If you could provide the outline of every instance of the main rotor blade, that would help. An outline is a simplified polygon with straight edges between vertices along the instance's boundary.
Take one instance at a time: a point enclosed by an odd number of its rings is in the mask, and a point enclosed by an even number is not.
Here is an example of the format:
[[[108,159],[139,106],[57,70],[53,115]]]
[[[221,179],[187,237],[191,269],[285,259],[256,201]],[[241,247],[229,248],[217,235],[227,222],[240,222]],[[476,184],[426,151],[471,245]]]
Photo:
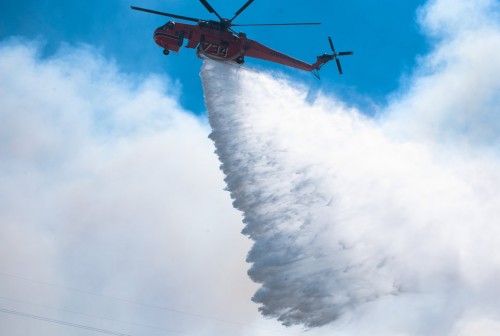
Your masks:
[[[210,13],[214,13],[220,20],[224,20],[223,19],[215,10],[208,2],[207,0],[200,0],[200,1]]]
[[[131,9],[141,11],[159,15],[180,19],[188,21],[197,22],[201,21],[201,20],[194,18],[183,16],[168,13],[152,10],[143,8],[132,6],[131,5]]]
[[[308,25],[320,25],[323,23],[264,23],[262,24],[232,24],[232,26],[289,26]]]
[[[233,18],[230,20],[231,22],[245,10],[254,0],[248,0],[235,14]]]

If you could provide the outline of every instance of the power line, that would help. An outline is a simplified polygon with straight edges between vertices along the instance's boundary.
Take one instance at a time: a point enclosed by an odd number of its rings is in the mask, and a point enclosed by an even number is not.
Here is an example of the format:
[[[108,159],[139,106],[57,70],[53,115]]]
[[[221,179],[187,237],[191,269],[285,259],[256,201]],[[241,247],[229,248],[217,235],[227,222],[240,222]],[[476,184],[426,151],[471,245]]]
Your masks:
[[[272,333],[286,335],[290,335],[289,333],[281,331],[269,329],[243,323],[200,314],[192,313],[156,305],[149,304],[102,294],[61,285],[31,279],[19,276],[0,272],[0,276],[13,278],[25,281],[67,290],[79,293],[113,300],[145,307],[160,310],[167,311],[179,314],[186,315],[198,318],[201,318],[224,323],[241,326],[246,328],[257,329]]]
[[[59,288],[83,294],[106,298],[109,299],[142,306],[155,309],[168,311],[180,314],[189,315],[195,317],[214,320],[222,322],[240,325],[246,326],[245,324],[237,322],[221,319],[200,314],[197,314],[188,312],[165,307],[161,306],[144,303],[122,298],[106,295],[84,290],[46,282],[25,278],[20,276],[3,273],[0,272],[0,276],[9,277],[43,285]]]
[[[79,315],[87,317],[115,322],[121,323],[144,328],[148,328],[167,332],[185,336],[189,336],[192,334],[187,334],[183,332],[178,331],[145,324],[130,322],[98,316],[84,313],[75,311],[47,306],[29,302],[27,301],[9,298],[1,296],[0,295],[0,299],[12,302],[30,305],[36,307],[58,311],[63,312]]]
[[[44,317],[40,316],[16,311],[0,308],[0,312],[19,316],[43,321],[58,324],[87,330],[106,334],[118,336],[130,336],[132,335],[121,333],[106,330],[92,327],[84,325],[76,324],[64,321],[57,320]]]
[[[0,272],[0,276],[9,277],[26,281],[30,282],[63,289],[76,292],[83,294],[95,296],[123,302],[131,304],[139,305],[145,307],[161,310],[168,311],[180,314],[189,315],[195,317],[213,320],[221,322],[233,324],[250,327],[254,327],[243,323],[221,319],[219,318],[178,310],[161,306],[144,303],[131,300],[97,293],[56,284],[30,279],[22,277],[16,275],[12,275]]]

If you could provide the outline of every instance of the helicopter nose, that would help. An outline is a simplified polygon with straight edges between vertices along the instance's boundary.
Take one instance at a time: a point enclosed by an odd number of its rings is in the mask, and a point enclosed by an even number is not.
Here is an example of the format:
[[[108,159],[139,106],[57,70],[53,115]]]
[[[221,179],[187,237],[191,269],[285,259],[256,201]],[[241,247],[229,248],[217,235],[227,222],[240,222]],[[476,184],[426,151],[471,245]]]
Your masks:
[[[176,32],[171,29],[168,23],[166,25],[162,26],[155,30],[154,35],[154,39],[156,44],[162,48],[167,50],[178,51],[182,43],[183,38],[177,36]]]

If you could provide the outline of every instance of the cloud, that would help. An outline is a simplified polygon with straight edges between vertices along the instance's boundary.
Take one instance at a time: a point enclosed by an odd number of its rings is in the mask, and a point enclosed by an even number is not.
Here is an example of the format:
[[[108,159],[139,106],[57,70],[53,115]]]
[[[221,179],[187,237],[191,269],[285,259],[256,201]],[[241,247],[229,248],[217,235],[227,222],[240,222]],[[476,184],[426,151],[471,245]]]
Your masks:
[[[336,321],[344,334],[393,334],[426,335],[467,334],[480,329],[495,330],[500,312],[495,304],[500,298],[498,289],[500,256],[497,219],[500,215],[498,136],[499,117],[500,63],[491,57],[500,46],[497,2],[484,1],[475,7],[461,1],[432,1],[420,11],[423,27],[439,38],[432,52],[420,59],[420,65],[404,91],[398,92],[379,116],[371,119],[334,98],[320,96],[310,104],[306,98],[306,89],[273,75],[252,72],[218,63],[206,62],[202,74],[212,134],[234,204],[244,215],[244,233],[255,241],[247,259],[252,265],[248,275],[261,286],[252,298],[265,316],[276,318],[284,324],[320,327]]]
[[[207,122],[182,109],[177,102],[180,85],[158,75],[123,74],[114,63],[87,46],[63,46],[57,54],[43,58],[38,55],[39,46],[32,42],[10,40],[0,44],[0,159],[0,307],[26,313],[117,332],[148,335],[159,330],[140,326],[146,325],[190,335],[209,334],[227,335],[251,333],[264,324],[249,299],[255,287],[246,276],[245,256],[250,246],[248,240],[240,234],[242,217],[231,207],[211,141],[207,137],[210,132]],[[0,333],[7,335],[34,333],[38,335],[78,334],[79,330],[0,313]]]
[[[394,128],[400,129],[399,133],[403,133],[399,124],[405,124],[404,133],[414,137],[438,139],[443,142],[447,140],[491,146],[493,142],[497,142],[500,125],[496,113],[500,102],[498,94],[500,63],[490,57],[500,45],[500,38],[498,20],[500,13],[498,1],[480,1],[473,4],[465,1],[443,1],[431,1],[420,10],[421,25],[428,35],[438,38],[433,51],[420,59],[420,65],[416,70],[408,89],[395,96],[392,103],[385,112],[389,124],[394,122]]]

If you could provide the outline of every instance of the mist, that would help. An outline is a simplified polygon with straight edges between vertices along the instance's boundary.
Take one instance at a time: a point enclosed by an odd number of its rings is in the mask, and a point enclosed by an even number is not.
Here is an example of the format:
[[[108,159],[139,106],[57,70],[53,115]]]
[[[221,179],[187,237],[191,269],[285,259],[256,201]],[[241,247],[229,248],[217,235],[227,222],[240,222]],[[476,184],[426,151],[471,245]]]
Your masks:
[[[247,274],[260,286],[252,298],[264,316],[275,318],[286,326],[299,325],[311,328],[337,323],[346,334],[366,334],[365,326],[369,325],[370,333],[419,335],[472,334],[475,329],[493,333],[498,330],[499,272],[500,163],[498,154],[499,122],[500,63],[489,56],[500,50],[497,3],[488,1],[472,6],[459,2],[433,1],[419,11],[421,24],[436,41],[433,51],[420,59],[418,67],[404,88],[392,96],[390,104],[382,108],[376,117],[369,117],[335,97],[319,93],[311,102],[309,90],[277,74],[259,73],[228,65],[206,61],[201,71],[214,144],[234,207],[243,212],[245,227],[242,232],[255,242],[246,259],[252,265]],[[450,8],[467,19],[459,23],[449,12]]]

